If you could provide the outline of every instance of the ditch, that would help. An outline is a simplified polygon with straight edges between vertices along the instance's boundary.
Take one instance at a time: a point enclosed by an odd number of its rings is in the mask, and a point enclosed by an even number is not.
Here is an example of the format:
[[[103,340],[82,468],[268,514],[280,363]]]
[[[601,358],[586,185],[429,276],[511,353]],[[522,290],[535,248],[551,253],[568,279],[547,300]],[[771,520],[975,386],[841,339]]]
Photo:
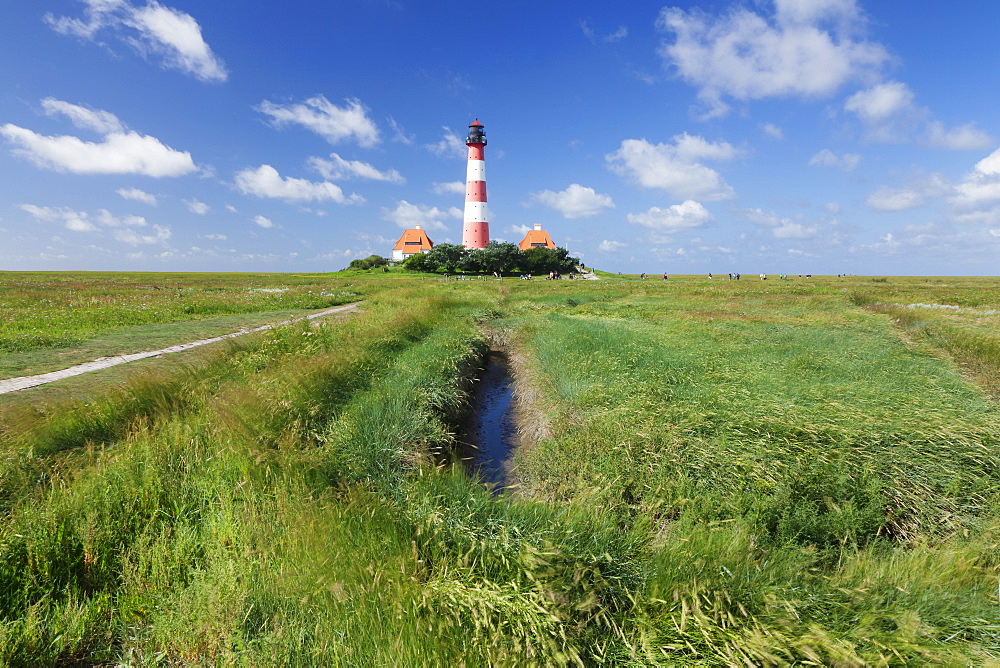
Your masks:
[[[507,355],[503,350],[491,349],[484,360],[484,367],[475,385],[471,400],[470,411],[458,436],[461,457],[468,473],[478,478],[495,494],[499,494],[511,484],[510,459],[518,440],[517,422],[514,398],[514,384]]]

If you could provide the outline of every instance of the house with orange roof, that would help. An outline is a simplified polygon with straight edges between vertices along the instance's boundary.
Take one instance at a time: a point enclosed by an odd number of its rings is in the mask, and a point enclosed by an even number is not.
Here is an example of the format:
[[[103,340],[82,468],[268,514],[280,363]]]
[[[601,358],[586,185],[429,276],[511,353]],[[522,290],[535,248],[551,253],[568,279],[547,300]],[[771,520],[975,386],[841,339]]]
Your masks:
[[[543,247],[556,250],[556,246],[548,232],[541,229],[541,224],[536,223],[533,230],[529,230],[524,238],[518,245],[521,251],[536,247]]]
[[[393,248],[392,256],[392,260],[397,261],[404,260],[409,257],[421,253],[428,253],[433,247],[433,243],[428,236],[426,232],[416,225],[415,228],[405,230]]]

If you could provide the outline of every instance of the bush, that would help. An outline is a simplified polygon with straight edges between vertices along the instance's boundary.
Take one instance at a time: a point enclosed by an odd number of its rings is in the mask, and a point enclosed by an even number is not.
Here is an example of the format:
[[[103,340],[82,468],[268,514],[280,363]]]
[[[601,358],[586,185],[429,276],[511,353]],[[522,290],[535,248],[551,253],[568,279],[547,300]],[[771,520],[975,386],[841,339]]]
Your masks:
[[[368,270],[374,268],[387,266],[390,262],[385,258],[374,254],[362,259],[356,259],[351,262],[349,266],[350,269],[359,270]]]

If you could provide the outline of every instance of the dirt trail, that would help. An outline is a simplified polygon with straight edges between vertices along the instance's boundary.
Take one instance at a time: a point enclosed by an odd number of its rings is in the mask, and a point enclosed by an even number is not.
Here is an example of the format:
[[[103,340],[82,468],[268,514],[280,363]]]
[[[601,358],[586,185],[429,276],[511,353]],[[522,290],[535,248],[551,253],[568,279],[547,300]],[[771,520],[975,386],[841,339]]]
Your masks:
[[[0,395],[34,387],[90,372],[142,359],[183,351],[243,335],[270,329],[277,326],[289,324],[303,320],[309,320],[356,308],[359,304],[351,304],[308,315],[303,318],[293,319],[215,337],[169,347],[159,350],[102,358],[65,369],[48,373],[0,380]]]

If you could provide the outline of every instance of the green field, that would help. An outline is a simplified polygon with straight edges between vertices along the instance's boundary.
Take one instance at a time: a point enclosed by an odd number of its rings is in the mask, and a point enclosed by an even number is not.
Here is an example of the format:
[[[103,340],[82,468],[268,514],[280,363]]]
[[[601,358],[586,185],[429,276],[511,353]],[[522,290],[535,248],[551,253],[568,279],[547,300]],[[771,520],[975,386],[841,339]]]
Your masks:
[[[0,274],[0,377],[36,373],[107,354],[145,350],[348,302],[362,302],[350,318],[281,327],[189,353],[0,397],[0,662],[12,664],[477,665],[991,664],[1000,661],[1000,410],[1000,278],[824,277],[733,281],[673,275],[668,279],[602,274],[602,281],[443,280],[397,272],[342,272],[328,275]],[[478,368],[489,345],[507,350],[515,379],[522,443],[513,458],[516,487],[496,498],[449,460]]]

